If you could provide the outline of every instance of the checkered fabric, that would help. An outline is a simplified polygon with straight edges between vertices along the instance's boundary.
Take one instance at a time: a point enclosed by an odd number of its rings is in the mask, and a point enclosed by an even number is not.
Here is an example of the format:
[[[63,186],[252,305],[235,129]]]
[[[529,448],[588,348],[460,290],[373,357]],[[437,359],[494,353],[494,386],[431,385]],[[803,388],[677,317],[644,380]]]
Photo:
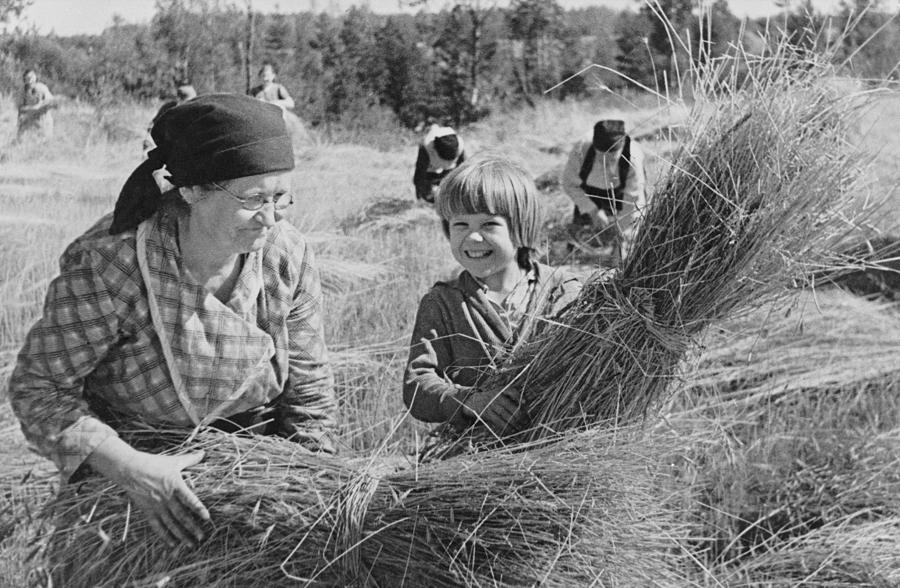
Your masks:
[[[298,230],[284,222],[277,224],[262,251],[245,255],[241,273],[230,300],[222,304],[181,269],[174,219],[158,215],[147,221],[146,254],[151,286],[188,400],[186,404],[175,391],[150,312],[145,284],[139,269],[135,230],[109,236],[109,214],[68,247],[60,260],[60,274],[50,285],[42,316],[28,334],[10,381],[10,398],[26,437],[39,453],[54,461],[66,478],[115,430],[99,419],[93,408],[104,408],[151,423],[192,427],[191,411],[203,421],[274,403],[278,432],[308,442],[328,445],[328,433],[334,426],[335,397],[323,336],[321,287],[311,254]]]

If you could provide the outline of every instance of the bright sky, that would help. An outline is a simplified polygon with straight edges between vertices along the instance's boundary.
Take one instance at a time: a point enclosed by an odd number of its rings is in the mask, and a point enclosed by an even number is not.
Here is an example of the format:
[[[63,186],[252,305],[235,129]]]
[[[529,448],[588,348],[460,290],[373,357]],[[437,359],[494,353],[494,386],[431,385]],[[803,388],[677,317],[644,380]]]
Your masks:
[[[54,32],[63,36],[75,34],[98,34],[111,23],[114,13],[122,16],[126,22],[135,23],[148,22],[154,13],[157,0],[34,0],[24,15],[26,25],[35,25],[40,33]],[[347,9],[351,4],[361,5],[366,4],[375,12],[395,12],[408,9],[409,0],[249,0],[257,11],[291,13],[309,10],[338,12]],[[757,17],[776,14],[775,0],[728,0],[731,10],[738,16]],[[604,5],[617,9],[638,6],[638,0],[557,0],[565,9],[593,5]],[[813,4],[820,10],[829,12],[839,5],[839,0],[813,0]],[[900,0],[885,0],[881,5],[892,13],[897,11]],[[428,6],[438,9],[450,3],[448,0],[428,0]],[[233,5],[243,8],[248,0],[230,0]]]

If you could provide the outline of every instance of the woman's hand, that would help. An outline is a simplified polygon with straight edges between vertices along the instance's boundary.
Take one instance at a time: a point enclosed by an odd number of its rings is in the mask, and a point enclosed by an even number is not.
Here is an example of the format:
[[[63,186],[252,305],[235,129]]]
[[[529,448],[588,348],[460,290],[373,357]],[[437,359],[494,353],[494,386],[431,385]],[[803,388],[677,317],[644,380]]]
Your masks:
[[[527,424],[527,413],[521,405],[521,391],[515,388],[507,388],[498,393],[478,390],[471,393],[463,402],[463,411],[470,416],[474,417],[496,435],[502,436],[521,431]]]
[[[94,450],[87,460],[90,466],[123,489],[129,497],[144,513],[154,531],[173,548],[180,543],[194,546],[204,538],[201,522],[211,520],[207,509],[187,485],[181,475],[182,470],[197,464],[204,458],[202,451],[181,455],[159,455],[138,451],[117,437],[110,437]]]

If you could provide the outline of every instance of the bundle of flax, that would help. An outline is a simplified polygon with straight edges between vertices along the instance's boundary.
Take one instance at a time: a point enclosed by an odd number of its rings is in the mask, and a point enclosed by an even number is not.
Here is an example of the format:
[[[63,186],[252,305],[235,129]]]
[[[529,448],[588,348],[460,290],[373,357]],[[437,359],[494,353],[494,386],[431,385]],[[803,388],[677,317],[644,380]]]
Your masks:
[[[783,586],[826,586],[830,588],[890,587],[900,585],[900,560],[897,556],[897,545],[900,540],[900,518],[895,517],[878,521],[857,520],[857,517],[849,517],[838,523],[824,526],[805,535],[779,544],[755,557],[749,558],[737,566],[718,576],[729,587]]]
[[[752,62],[745,83],[729,82],[702,87],[687,126],[690,137],[655,190],[625,266],[612,280],[590,280],[577,302],[539,334],[512,351],[503,368],[481,386],[495,392],[511,386],[521,389],[532,427],[516,438],[534,440],[562,431],[607,422],[627,422],[645,415],[668,387],[691,343],[709,324],[759,304],[787,290],[788,285],[818,266],[847,239],[854,223],[848,217],[858,167],[842,138],[841,124],[858,104],[821,81],[832,72],[814,56],[802,56],[784,51]],[[722,72],[704,74],[703,80],[721,79]]]
[[[690,410],[689,405],[696,404],[699,410],[727,405],[757,409],[764,403],[801,401],[805,392],[823,397],[827,393],[850,395],[867,388],[886,390],[900,385],[900,316],[892,305],[863,299],[841,290],[833,289],[801,294],[789,304],[768,309],[764,308],[739,319],[728,321],[711,329],[704,341],[705,348],[696,369],[692,370],[687,393],[677,399],[683,412]]]
[[[678,585],[682,563],[675,539],[687,534],[666,504],[669,492],[667,478],[659,469],[663,449],[624,429],[615,434],[596,432],[575,435],[526,451],[495,450],[406,469],[379,465],[377,460],[351,460],[310,455],[284,439],[230,435],[206,430],[181,450],[205,449],[205,461],[185,474],[213,517],[207,539],[197,548],[170,549],[154,535],[139,512],[131,511],[124,495],[99,478],[91,478],[65,491],[53,506],[58,517],[69,520],[50,538],[46,556],[56,578],[66,586],[366,586],[495,586]]]
[[[715,326],[704,340],[707,347],[684,389],[667,408],[666,423],[685,437],[699,436],[703,430],[710,432],[710,442],[684,447],[685,465],[681,475],[691,478],[698,498],[697,523],[709,547],[705,559],[709,564],[726,562],[740,570],[757,562],[794,559],[793,564],[817,561],[803,543],[818,529],[853,517],[853,524],[880,522],[900,511],[900,393],[900,317],[895,306],[863,299],[839,290],[800,293],[794,301]],[[819,586],[820,575],[810,575],[808,581]],[[838,561],[853,561],[838,552]],[[819,561],[833,557],[825,553]]]

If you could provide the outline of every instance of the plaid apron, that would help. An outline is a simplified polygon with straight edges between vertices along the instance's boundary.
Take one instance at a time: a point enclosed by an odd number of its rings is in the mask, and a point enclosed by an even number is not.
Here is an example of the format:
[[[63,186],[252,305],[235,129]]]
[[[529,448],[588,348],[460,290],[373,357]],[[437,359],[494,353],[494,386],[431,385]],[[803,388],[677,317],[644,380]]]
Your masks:
[[[177,398],[195,425],[205,424],[219,418],[261,406],[279,394],[283,385],[272,363],[275,353],[274,341],[257,323],[257,316],[262,316],[257,305],[264,304],[261,251],[245,255],[240,275],[227,303],[223,303],[202,286],[182,279],[186,272],[174,252],[178,251],[175,234],[160,232],[158,221],[155,217],[141,223],[137,232],[137,249],[138,263],[146,288],[152,322],[159,339]]]

